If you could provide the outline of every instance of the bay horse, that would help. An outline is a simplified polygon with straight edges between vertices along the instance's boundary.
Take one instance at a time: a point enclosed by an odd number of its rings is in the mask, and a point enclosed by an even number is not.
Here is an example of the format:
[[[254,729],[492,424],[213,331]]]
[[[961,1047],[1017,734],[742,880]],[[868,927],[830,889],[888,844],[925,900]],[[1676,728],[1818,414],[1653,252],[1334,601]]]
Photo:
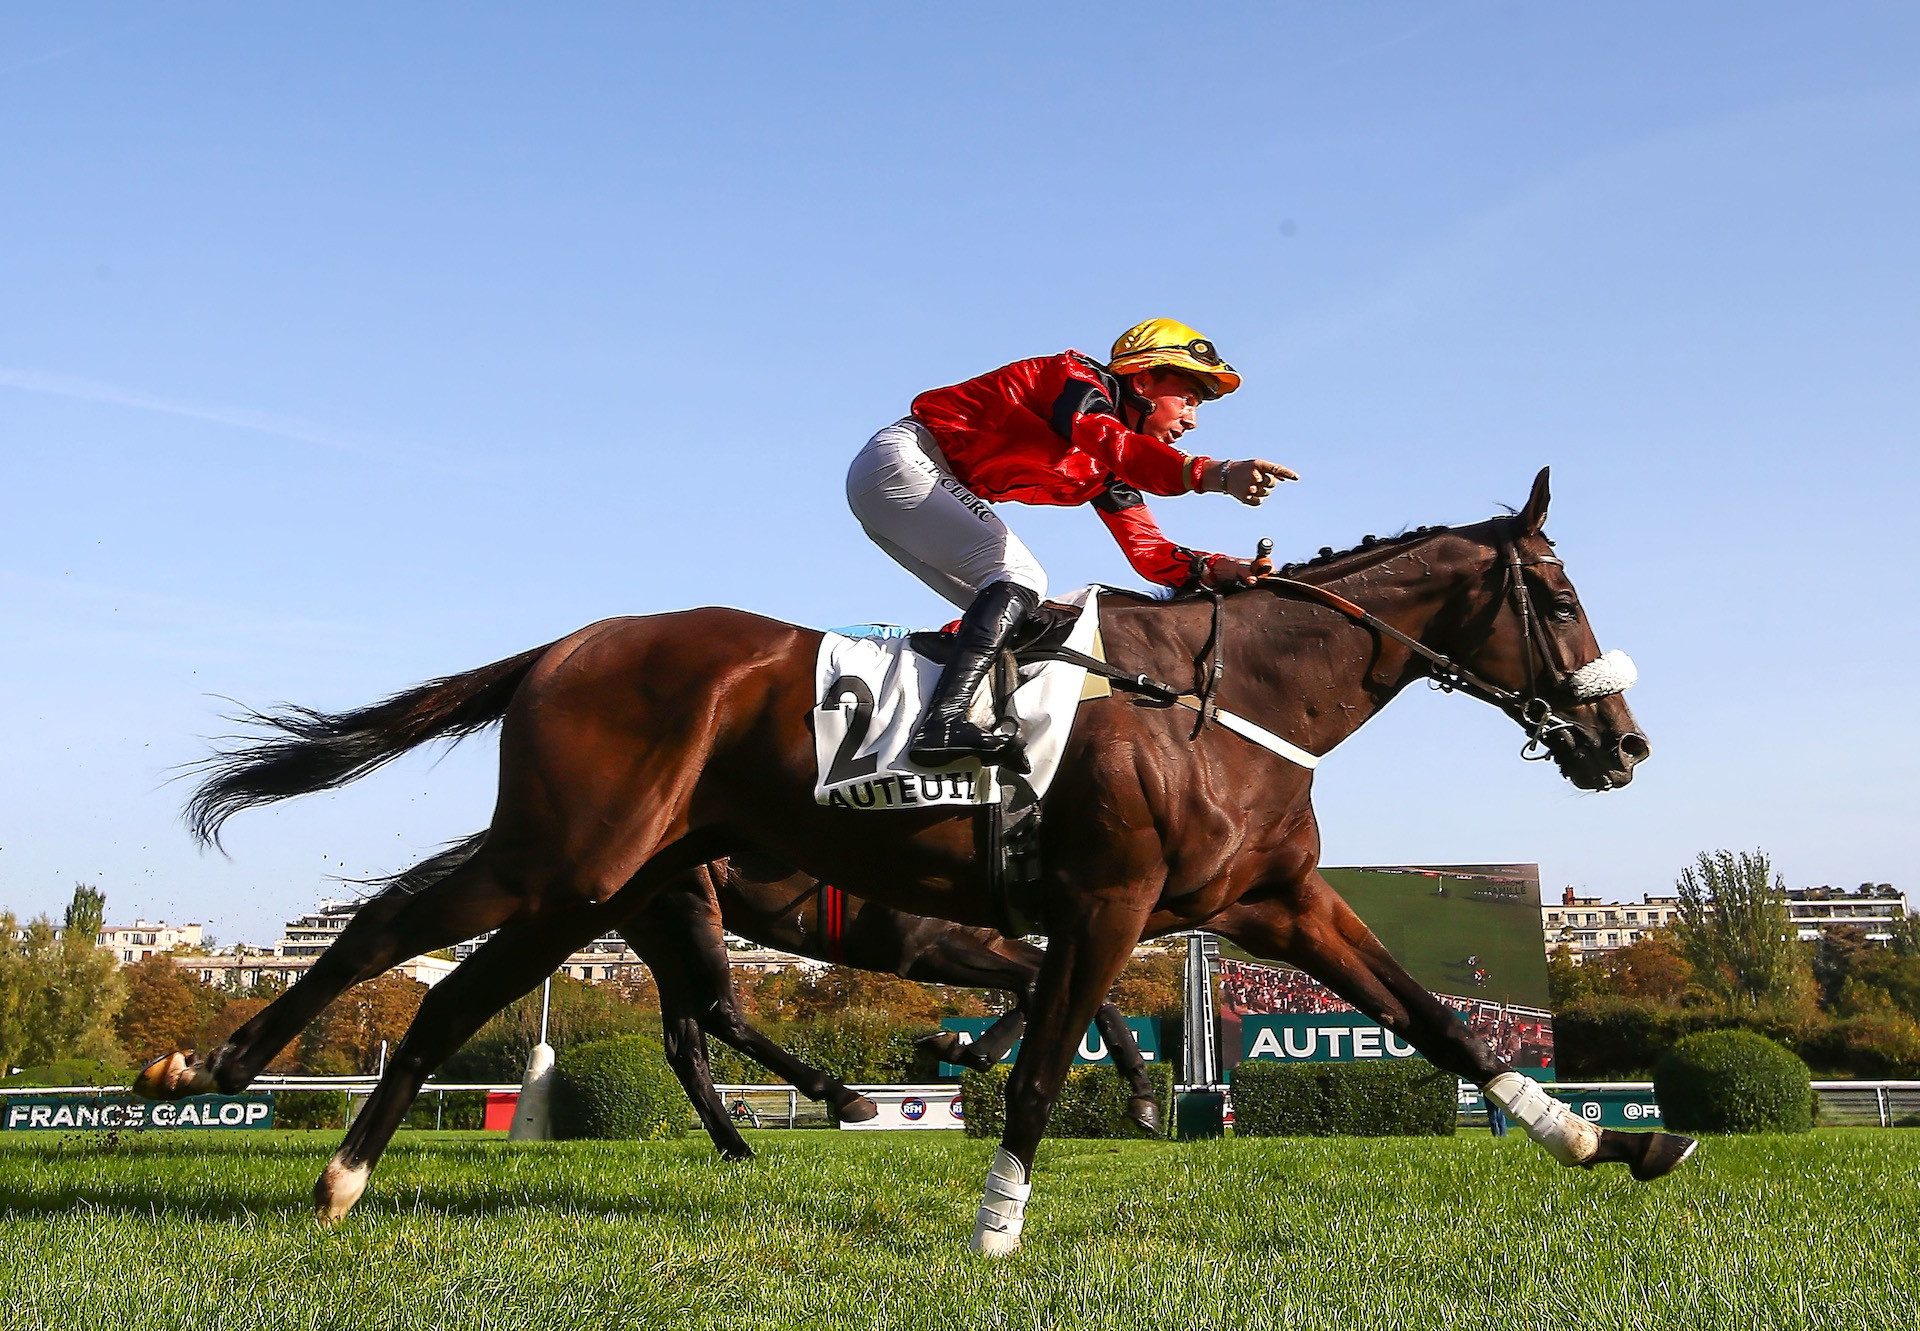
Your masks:
[[[981,1071],[994,1065],[1022,1036],[1045,950],[999,932],[915,915],[854,897],[802,873],[780,873],[725,860],[699,867],[686,882],[656,893],[619,932],[650,969],[660,990],[665,1053],[709,1135],[724,1158],[741,1160],[752,1155],[715,1091],[705,1052],[708,1035],[719,1039],[777,1073],[811,1098],[830,1103],[842,1121],[864,1121],[877,1112],[870,1101],[788,1051],[747,1022],[732,983],[725,931],[797,955],[928,983],[1005,990],[1014,996],[1014,1005],[969,1044],[947,1031],[920,1042],[934,1056]],[[1158,1109],[1138,1045],[1116,1008],[1104,1001],[1093,1018],[1129,1091],[1128,1114],[1146,1132],[1158,1130]]]
[[[1319,874],[1311,767],[1412,683],[1425,678],[1493,704],[1523,726],[1528,746],[1581,790],[1623,787],[1650,751],[1619,691],[1632,679],[1619,652],[1603,654],[1544,526],[1550,498],[1545,469],[1518,514],[1369,543],[1216,599],[1103,596],[1098,613],[1107,658],[1143,684],[1082,705],[1048,800],[1036,909],[1049,938],[974,1231],[975,1250],[1000,1255],[1018,1247],[1038,1144],[1081,1035],[1140,939],[1203,926],[1262,956],[1295,964],[1446,1070],[1471,1081],[1565,1166],[1623,1163],[1643,1181],[1673,1170],[1695,1146],[1676,1134],[1593,1128],[1512,1069],[1406,972]],[[775,860],[883,904],[976,926],[994,925],[995,903],[968,810],[929,808],[863,813],[816,804],[810,719],[819,632],[732,609],[713,608],[596,623],[553,643],[337,716],[296,707],[269,718],[281,733],[216,757],[188,812],[203,841],[240,808],[341,785],[424,743],[502,724],[499,791],[492,823],[474,856],[402,907],[408,939],[437,947],[493,929],[494,935],[433,991],[314,1189],[317,1218],[335,1224],[353,1207],[423,1080],[499,1006],[532,989],[568,955],[689,868],[735,852]],[[1146,681],[1187,678],[1199,700],[1183,707]]]
[[[664,1053],[721,1156],[738,1161],[754,1156],[715,1089],[707,1057],[707,1038],[717,1038],[781,1076],[811,1099],[829,1104],[841,1122],[865,1122],[878,1112],[872,1102],[834,1076],[800,1059],[747,1021],[732,982],[726,932],[796,955],[926,983],[1007,991],[1015,1002],[971,1043],[945,1031],[920,1042],[932,1056],[981,1071],[999,1062],[1021,1037],[1045,950],[994,930],[932,919],[864,901],[805,874],[724,858],[686,872],[621,921],[604,921],[624,938],[655,978],[660,995]],[[417,952],[394,926],[394,912],[472,857],[487,837],[483,832],[457,842],[407,870],[378,881],[383,890],[366,903],[311,969],[235,1032],[203,1062],[188,1054],[162,1055],[142,1070],[134,1089],[149,1098],[170,1099],[213,1090],[229,1094],[245,1089],[318,1010],[354,984]],[[1119,1074],[1129,1087],[1128,1115],[1146,1133],[1159,1129],[1159,1111],[1138,1045],[1117,1009],[1104,1002],[1094,1019]]]

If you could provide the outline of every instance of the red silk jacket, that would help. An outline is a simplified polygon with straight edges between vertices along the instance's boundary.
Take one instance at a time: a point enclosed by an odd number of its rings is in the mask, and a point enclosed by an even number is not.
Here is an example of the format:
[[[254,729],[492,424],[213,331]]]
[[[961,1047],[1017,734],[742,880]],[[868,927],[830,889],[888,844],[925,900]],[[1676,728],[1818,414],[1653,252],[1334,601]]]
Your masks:
[[[1120,385],[1101,365],[1076,351],[1019,361],[956,385],[930,390],[913,399],[911,414],[931,431],[956,478],[985,500],[1063,506],[1092,503],[1134,569],[1147,580],[1169,586],[1181,586],[1196,578],[1213,556],[1176,545],[1164,536],[1141,497],[1141,491],[1164,495],[1187,493],[1208,459],[1192,456],[1124,426],[1115,407]]]

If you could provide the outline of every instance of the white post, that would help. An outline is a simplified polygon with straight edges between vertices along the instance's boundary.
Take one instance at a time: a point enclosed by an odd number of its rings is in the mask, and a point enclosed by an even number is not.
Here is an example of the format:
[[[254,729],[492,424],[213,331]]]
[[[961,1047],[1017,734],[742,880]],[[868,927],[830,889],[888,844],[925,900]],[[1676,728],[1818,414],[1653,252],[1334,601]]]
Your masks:
[[[1221,1075],[1210,978],[1218,956],[1218,941],[1212,935],[1196,930],[1185,935],[1187,942],[1184,997],[1186,1032],[1183,1066],[1184,1081],[1190,1086],[1203,1087],[1214,1085]]]
[[[549,1140],[551,1136],[549,1105],[555,1055],[547,1041],[550,1006],[551,976],[543,987],[539,1043],[531,1051],[508,1136],[510,1140]]]

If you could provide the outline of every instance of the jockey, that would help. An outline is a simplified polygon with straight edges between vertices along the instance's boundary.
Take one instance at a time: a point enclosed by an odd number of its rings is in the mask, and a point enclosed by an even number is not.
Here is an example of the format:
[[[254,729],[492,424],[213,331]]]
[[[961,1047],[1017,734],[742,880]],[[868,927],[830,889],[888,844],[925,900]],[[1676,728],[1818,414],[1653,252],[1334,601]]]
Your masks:
[[[1139,575],[1164,587],[1225,586],[1265,570],[1252,562],[1175,545],[1164,536],[1140,497],[1212,490],[1257,506],[1281,480],[1298,479],[1287,467],[1263,460],[1225,461],[1184,453],[1173,445],[1194,426],[1197,406],[1238,389],[1242,378],[1197,331],[1174,320],[1157,318],[1138,324],[1118,338],[1105,365],[1077,351],[1019,361],[960,384],[923,392],[913,401],[910,415],[878,432],[854,458],[847,480],[848,502],[870,537],[908,570],[965,611],[954,648],[908,754],[914,763],[933,767],[967,758],[998,762],[1018,746],[1013,737],[984,730],[967,720],[967,709],[996,654],[1047,593],[1047,578],[1031,553],[989,505],[1004,500],[1051,505],[1092,504]]]

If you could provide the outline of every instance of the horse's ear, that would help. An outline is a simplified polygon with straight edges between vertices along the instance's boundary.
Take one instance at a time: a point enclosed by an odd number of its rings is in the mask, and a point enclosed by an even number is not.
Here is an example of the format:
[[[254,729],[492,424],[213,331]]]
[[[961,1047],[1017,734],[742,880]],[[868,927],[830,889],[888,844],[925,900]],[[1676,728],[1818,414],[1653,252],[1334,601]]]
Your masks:
[[[1538,535],[1543,529],[1550,501],[1549,480],[1550,468],[1543,467],[1534,480],[1529,498],[1524,508],[1517,516],[1517,525],[1524,535]]]

